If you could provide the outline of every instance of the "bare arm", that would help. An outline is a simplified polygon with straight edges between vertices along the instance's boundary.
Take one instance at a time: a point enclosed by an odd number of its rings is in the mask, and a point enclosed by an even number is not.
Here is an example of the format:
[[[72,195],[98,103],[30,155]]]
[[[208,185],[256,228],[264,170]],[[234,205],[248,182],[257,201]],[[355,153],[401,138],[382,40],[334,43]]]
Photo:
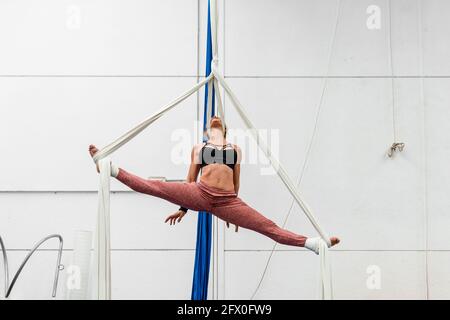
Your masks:
[[[200,171],[200,164],[195,160],[199,158],[198,157],[199,146],[197,145],[192,148],[191,155],[191,162],[186,180],[188,183],[196,181]]]
[[[242,153],[240,148],[236,145],[234,145],[234,149],[236,150],[237,154],[237,159],[236,163],[234,167],[233,174],[233,181],[235,193],[238,194],[240,186],[240,165],[242,157]],[[238,232],[239,226],[237,225],[235,225],[235,232]],[[228,228],[229,226],[229,222],[227,220],[226,224]]]
[[[237,161],[234,167],[233,176],[233,181],[234,185],[235,193],[238,194],[240,185],[240,165],[242,157],[242,153],[240,148],[236,145],[235,144],[235,149],[237,152]]]
[[[200,165],[196,159],[198,159],[198,153],[201,147],[201,145],[197,145],[192,148],[191,155],[191,162],[187,176],[186,181],[187,183],[196,182],[198,176],[200,171]],[[165,223],[170,222],[170,225],[175,225],[177,221],[178,222],[181,222],[182,218],[183,218],[187,211],[187,209],[185,208],[180,208],[177,212],[171,215],[166,218]]]

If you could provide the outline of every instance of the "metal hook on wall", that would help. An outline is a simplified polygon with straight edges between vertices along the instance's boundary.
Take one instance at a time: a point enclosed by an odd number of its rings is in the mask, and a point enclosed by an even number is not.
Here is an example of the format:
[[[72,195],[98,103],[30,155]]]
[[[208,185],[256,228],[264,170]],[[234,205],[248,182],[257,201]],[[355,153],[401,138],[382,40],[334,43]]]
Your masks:
[[[395,152],[402,152],[404,148],[405,144],[401,142],[394,142],[389,149],[387,153],[388,157],[391,158],[394,156]]]
[[[61,263],[62,254],[63,248],[63,239],[60,235],[55,234],[47,236],[40,241],[32,248],[23,261],[18,270],[15,274],[10,285],[9,280],[9,274],[8,261],[7,257],[6,248],[3,241],[0,236],[0,246],[3,253],[3,257],[5,278],[5,297],[8,298],[20,274],[28,261],[37,249],[44,243],[49,240],[53,238],[58,238],[59,242],[58,256],[57,257],[55,275],[53,285],[52,297],[56,297],[56,294],[59,277],[59,272],[65,268]]]

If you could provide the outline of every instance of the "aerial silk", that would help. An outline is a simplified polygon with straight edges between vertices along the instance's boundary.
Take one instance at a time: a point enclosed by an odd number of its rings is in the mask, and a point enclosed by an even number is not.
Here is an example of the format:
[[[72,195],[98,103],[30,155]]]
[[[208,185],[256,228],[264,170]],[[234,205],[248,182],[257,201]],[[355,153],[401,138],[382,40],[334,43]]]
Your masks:
[[[135,127],[124,134],[108,145],[97,152],[93,158],[94,162],[98,163],[100,172],[100,179],[98,195],[98,204],[96,230],[95,233],[93,268],[92,286],[91,290],[93,299],[104,300],[111,300],[111,268],[110,245],[110,183],[111,163],[108,156],[113,153],[122,146],[131,140],[150,125],[176,106],[196,92],[208,82],[212,79],[212,74],[203,80],[177,98],[166,105]]]
[[[217,47],[217,19],[216,0],[210,0],[212,51],[211,71],[206,78],[201,81],[139,124],[96,153],[92,159],[99,164],[100,176],[96,237],[94,258],[96,279],[94,286],[96,299],[111,299],[111,270],[110,247],[110,221],[109,217],[110,203],[110,182],[111,163],[108,156],[135,137],[154,122],[208,83],[206,100],[212,107],[213,88],[217,97],[218,114],[224,119],[224,115],[220,97],[219,84],[224,89],[232,104],[255,140],[259,148],[263,151],[285,186],[307,217],[321,238],[319,245],[320,273],[320,285],[323,299],[333,299],[331,272],[331,266],[329,255],[330,238],[321,227],[308,205],[303,200],[295,185],[280,162],[274,156],[270,148],[265,143],[258,131],[250,120],[242,105],[218,70]]]
[[[197,232],[196,247],[191,298],[193,300],[207,300],[208,292],[209,275],[211,256],[212,230],[212,214],[202,211],[198,213]],[[208,122],[208,106],[211,106],[211,115],[214,115],[215,110],[214,88],[210,84],[206,84],[205,89],[203,127],[203,132],[206,133]],[[210,16],[210,1],[208,1],[208,12],[206,58],[206,77],[211,73],[211,63],[213,58],[212,51],[211,25]],[[205,143],[208,139],[204,133],[203,139]]]

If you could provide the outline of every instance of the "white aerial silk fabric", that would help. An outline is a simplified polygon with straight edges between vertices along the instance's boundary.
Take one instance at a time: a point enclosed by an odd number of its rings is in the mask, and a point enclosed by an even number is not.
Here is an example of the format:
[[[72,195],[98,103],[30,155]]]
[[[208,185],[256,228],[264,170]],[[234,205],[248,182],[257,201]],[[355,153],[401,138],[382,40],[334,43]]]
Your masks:
[[[320,274],[320,279],[319,284],[320,288],[321,298],[325,300],[333,300],[333,283],[332,279],[331,264],[328,246],[324,241],[319,241],[319,252]]]
[[[221,75],[217,72],[216,68],[213,68],[213,72],[215,77],[223,87],[229,98],[260,148],[269,160],[271,164],[286,187],[321,237],[322,238],[319,242],[320,274],[320,282],[322,299],[333,299],[332,288],[331,266],[328,247],[331,245],[330,238],[320,226],[308,205],[303,201],[295,185],[280,162],[272,155],[271,150],[265,143],[252,123],[245,112],[243,107],[226,82]]]
[[[100,172],[100,179],[98,197],[98,208],[97,221],[94,242],[94,272],[92,277],[94,286],[92,294],[95,300],[111,300],[111,272],[110,239],[110,185],[111,163],[109,158],[105,158],[98,161]]]
[[[322,239],[319,242],[320,274],[320,284],[322,299],[333,299],[331,270],[331,266],[329,254],[330,238],[320,226],[317,220],[308,206],[302,199],[295,185],[280,162],[273,156],[270,148],[266,145],[247,115],[243,107],[226,82],[218,71],[218,64],[217,53],[218,49],[217,40],[217,7],[216,0],[211,0],[211,18],[213,53],[212,70],[211,74],[203,80],[132,129],[96,153],[93,158],[95,162],[99,163],[100,173],[99,197],[95,249],[96,277],[97,299],[111,299],[111,274],[110,241],[110,180],[111,166],[110,161],[107,157],[129,141],[177,105],[196,92],[207,83],[209,91],[214,87],[218,98],[218,111],[220,116],[224,117],[223,107],[220,98],[220,91],[219,84],[223,87],[235,108],[259,146],[266,156],[282,181],[295,200],[319,234]],[[210,92],[208,97],[212,97],[212,93]]]
[[[205,84],[211,80],[218,90],[217,82],[221,84],[237,111],[256,141],[258,145],[269,160],[286,187],[321,237],[319,254],[320,260],[320,267],[322,294],[322,298],[327,299],[332,299],[331,272],[328,247],[330,243],[329,237],[321,227],[308,206],[302,199],[294,184],[283,167],[277,159],[272,155],[271,150],[265,143],[251,122],[239,101],[223,78],[214,67],[212,74],[177,98],[137,126],[126,133],[104,148],[97,152],[93,161],[98,162],[100,170],[100,177],[98,211],[95,247],[95,255],[97,287],[98,291],[96,295],[98,299],[111,299],[111,271],[110,248],[110,214],[109,210],[110,198],[110,177],[111,169],[110,160],[106,157],[128,142],[151,124],[188,97],[198,90]],[[219,104],[219,113],[223,112],[221,104]]]
[[[203,80],[177,98],[173,100],[135,127],[127,132],[105,147],[100,150],[95,154],[93,158],[95,162],[106,157],[114,152],[122,146],[131,140],[151,124],[157,120],[170,110],[196,92],[214,77],[212,74]]]
[[[136,136],[151,124],[177,105],[199,90],[202,86],[213,78],[212,74],[162,108],[138,125],[96,153],[93,158],[96,163],[98,163],[100,172],[100,180],[98,194],[98,207],[94,249],[94,272],[92,278],[92,294],[95,299],[102,300],[111,300],[111,268],[110,245],[110,186],[111,162],[107,157]]]

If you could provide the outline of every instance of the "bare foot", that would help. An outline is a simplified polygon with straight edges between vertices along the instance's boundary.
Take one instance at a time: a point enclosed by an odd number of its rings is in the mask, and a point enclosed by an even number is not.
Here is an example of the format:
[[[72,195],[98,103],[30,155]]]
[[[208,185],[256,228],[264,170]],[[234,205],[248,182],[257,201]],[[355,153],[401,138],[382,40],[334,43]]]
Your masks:
[[[331,246],[338,245],[336,244],[340,243],[340,239],[336,237],[332,237],[330,238]]]
[[[91,144],[89,147],[89,152],[92,158],[98,151],[98,148],[94,145]],[[97,172],[100,172],[99,169],[98,163],[97,165],[96,163]]]

